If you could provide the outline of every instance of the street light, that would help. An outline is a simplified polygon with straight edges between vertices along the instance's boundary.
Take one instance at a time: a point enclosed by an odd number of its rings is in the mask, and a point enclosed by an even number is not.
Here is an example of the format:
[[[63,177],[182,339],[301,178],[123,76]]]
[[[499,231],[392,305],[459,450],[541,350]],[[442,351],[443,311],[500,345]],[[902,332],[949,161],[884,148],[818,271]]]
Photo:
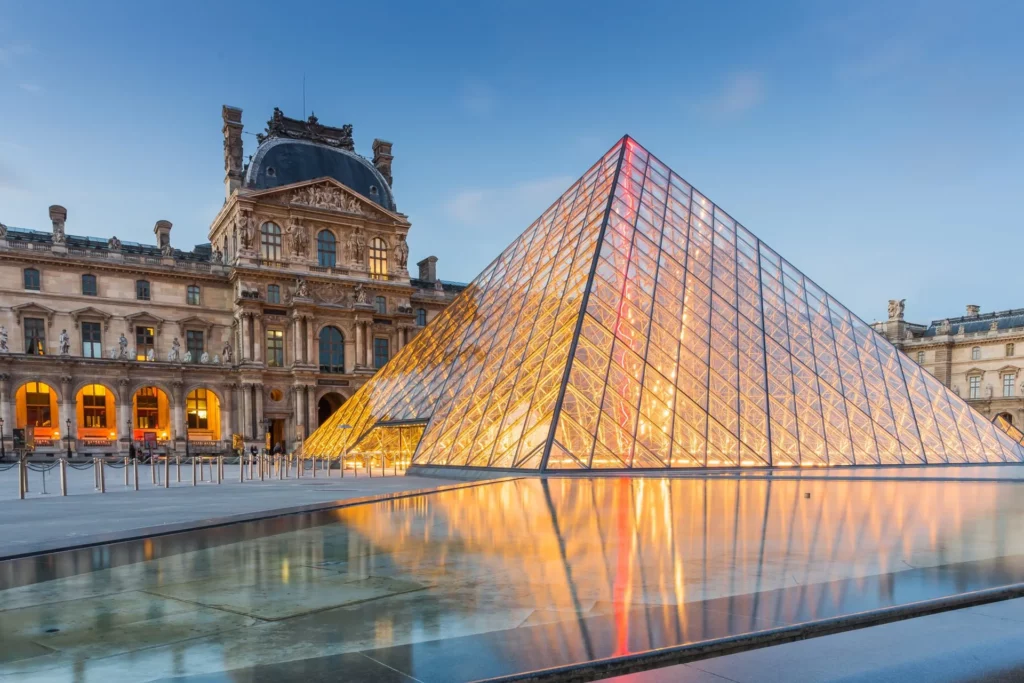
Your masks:
[[[70,442],[71,438],[71,423],[70,419],[66,419],[66,432],[67,454],[67,459],[70,460],[72,456],[71,446]]]

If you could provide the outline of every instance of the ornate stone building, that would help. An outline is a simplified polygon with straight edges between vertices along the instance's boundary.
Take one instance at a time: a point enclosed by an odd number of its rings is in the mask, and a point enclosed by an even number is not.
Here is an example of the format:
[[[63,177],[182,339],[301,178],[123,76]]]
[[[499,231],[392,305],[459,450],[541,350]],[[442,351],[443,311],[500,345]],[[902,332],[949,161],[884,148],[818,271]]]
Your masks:
[[[999,414],[1020,428],[1024,421],[1024,308],[983,314],[978,305],[967,305],[964,316],[931,321],[928,325],[907,322],[904,318],[904,300],[890,300],[887,321],[873,324],[876,330],[970,404],[974,408],[993,421]]]
[[[66,233],[67,209],[50,206],[50,232],[0,226],[0,416],[6,450],[12,447],[12,429],[34,425],[38,451],[125,452],[131,439],[163,451],[219,452],[229,447],[232,434],[242,434],[248,444],[261,443],[266,429],[275,441],[294,448],[452,299],[463,286],[436,279],[436,257],[421,260],[416,278],[408,275],[408,218],[397,210],[392,190],[392,143],[374,140],[372,160],[355,153],[351,125],[336,128],[321,125],[313,115],[306,122],[288,118],[276,109],[247,164],[243,162],[241,109],[222,107],[226,200],[209,228],[209,242],[184,252],[171,243],[172,224],[164,219],[154,224],[155,247],[108,237],[79,237]]]

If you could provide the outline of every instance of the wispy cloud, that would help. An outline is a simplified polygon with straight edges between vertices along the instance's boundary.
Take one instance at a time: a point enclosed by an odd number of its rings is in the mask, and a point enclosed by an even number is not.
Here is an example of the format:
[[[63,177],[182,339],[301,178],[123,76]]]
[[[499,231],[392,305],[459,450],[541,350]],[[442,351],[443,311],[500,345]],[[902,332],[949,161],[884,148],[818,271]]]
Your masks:
[[[445,211],[450,218],[459,223],[467,225],[478,225],[492,221],[497,217],[504,219],[510,214],[520,214],[537,215],[572,184],[573,178],[569,176],[552,176],[518,183],[510,186],[489,188],[468,188],[457,193],[445,203]]]
[[[724,81],[718,90],[709,97],[697,103],[697,109],[706,115],[731,117],[742,114],[758,106],[763,102],[765,95],[765,84],[763,75],[758,72],[744,71],[730,74]]]
[[[458,97],[459,103],[468,113],[478,116],[486,115],[494,111],[497,105],[498,98],[495,89],[485,83],[474,81],[465,84],[461,90]]]
[[[38,94],[43,92],[43,87],[37,84],[33,83],[21,83],[18,87],[22,90],[29,93],[34,94]]]

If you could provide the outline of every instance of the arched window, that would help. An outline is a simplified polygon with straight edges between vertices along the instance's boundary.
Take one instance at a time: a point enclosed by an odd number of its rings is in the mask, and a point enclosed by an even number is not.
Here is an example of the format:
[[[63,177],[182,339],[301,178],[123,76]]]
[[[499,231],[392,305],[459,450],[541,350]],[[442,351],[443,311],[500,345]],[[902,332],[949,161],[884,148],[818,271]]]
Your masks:
[[[971,349],[971,360],[980,360],[981,356],[981,348],[976,346]]]
[[[280,226],[268,221],[261,226],[261,256],[264,260],[271,261],[279,261],[281,257],[282,233]]]
[[[200,287],[197,285],[187,285],[187,305],[200,305]]]
[[[40,274],[38,270],[34,268],[26,268],[23,272],[23,277],[24,289],[28,290],[39,291],[40,289]]]
[[[189,429],[207,429],[209,424],[209,395],[206,389],[201,388],[191,391],[186,398],[187,425]]]
[[[369,259],[370,275],[372,279],[377,279],[382,280],[387,278],[388,267],[387,260],[387,244],[380,237],[376,237],[371,240],[369,252]]]
[[[328,373],[344,373],[344,338],[340,330],[333,326],[329,326],[322,329],[319,336],[319,355],[320,371]]]
[[[323,230],[318,233],[317,240],[317,247],[318,265],[321,267],[334,267],[336,264],[336,239],[333,233],[328,230]]]
[[[53,402],[51,399],[51,388],[46,384],[39,382],[30,382],[23,386],[26,418],[25,424],[37,427],[52,427]]]
[[[136,296],[137,300],[147,301],[150,300],[151,293],[150,288],[150,283],[145,280],[138,280],[136,283]]]

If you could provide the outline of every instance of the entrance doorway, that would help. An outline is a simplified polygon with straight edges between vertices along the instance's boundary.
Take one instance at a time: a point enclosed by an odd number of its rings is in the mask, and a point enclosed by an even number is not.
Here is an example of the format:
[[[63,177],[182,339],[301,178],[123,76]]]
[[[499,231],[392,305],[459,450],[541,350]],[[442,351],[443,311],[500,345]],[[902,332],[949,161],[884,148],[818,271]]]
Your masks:
[[[341,395],[335,392],[330,392],[321,397],[317,404],[317,414],[318,426],[324,424],[330,416],[340,408],[345,400]]]
[[[271,440],[271,449],[275,448],[278,444],[282,444],[282,448],[286,447],[285,442],[285,419],[281,418],[271,418],[270,430]]]

